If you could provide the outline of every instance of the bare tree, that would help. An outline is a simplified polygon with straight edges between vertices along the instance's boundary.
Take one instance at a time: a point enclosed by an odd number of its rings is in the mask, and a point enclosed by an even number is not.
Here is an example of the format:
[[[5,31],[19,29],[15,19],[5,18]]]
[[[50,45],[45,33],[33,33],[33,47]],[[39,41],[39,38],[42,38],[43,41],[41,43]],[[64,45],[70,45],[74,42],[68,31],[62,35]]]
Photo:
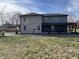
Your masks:
[[[12,18],[12,22],[14,22],[16,27],[16,34],[18,34],[19,27],[20,23],[20,17],[18,17],[22,14],[20,13],[15,13]]]
[[[3,11],[7,8],[5,7],[3,7],[0,11],[0,17],[2,25],[6,23],[6,21],[10,23],[11,24],[15,25],[15,27],[18,27],[19,23],[20,25],[20,20],[19,15],[22,13],[15,11],[17,12],[13,12],[9,13],[8,12],[6,13]],[[3,30],[2,29],[3,35],[4,37],[4,30],[5,30],[4,26],[2,26]]]
[[[0,12],[0,18],[3,25],[4,23],[4,11],[6,7],[3,7],[1,11]],[[2,36],[5,36],[4,29],[4,28],[3,26]]]
[[[4,15],[4,11],[6,7],[2,8],[2,10],[0,12],[0,18],[2,22],[3,25],[4,21],[3,19]]]
[[[12,17],[12,23],[13,21],[16,26],[19,24],[20,24],[20,19],[19,15],[21,15],[21,13],[15,13]]]

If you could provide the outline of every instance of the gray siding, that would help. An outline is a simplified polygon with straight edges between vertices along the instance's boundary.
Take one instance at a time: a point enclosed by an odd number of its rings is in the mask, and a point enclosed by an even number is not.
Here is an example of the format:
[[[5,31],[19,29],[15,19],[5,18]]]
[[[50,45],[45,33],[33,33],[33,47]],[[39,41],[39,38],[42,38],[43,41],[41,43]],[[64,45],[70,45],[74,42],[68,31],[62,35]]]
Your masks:
[[[67,22],[67,16],[52,16],[50,17],[44,17],[43,22],[44,23],[60,23]]]
[[[21,17],[21,33],[41,33],[41,29],[42,23],[41,25],[42,21],[42,17],[40,16],[28,16],[27,18],[27,15],[24,19],[24,17]],[[24,26],[26,26],[26,30],[24,30]],[[38,25],[40,28],[40,30],[38,30]],[[25,22],[24,20],[25,18]]]

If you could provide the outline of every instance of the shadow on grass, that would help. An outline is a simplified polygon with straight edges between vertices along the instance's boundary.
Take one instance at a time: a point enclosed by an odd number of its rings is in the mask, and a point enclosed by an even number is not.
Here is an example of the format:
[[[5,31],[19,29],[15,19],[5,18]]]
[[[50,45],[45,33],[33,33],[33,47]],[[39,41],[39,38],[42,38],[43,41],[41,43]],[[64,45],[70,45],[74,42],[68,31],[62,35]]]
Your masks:
[[[79,38],[79,33],[54,33],[52,34],[24,34],[27,35],[33,35],[40,36],[53,37],[66,38]]]

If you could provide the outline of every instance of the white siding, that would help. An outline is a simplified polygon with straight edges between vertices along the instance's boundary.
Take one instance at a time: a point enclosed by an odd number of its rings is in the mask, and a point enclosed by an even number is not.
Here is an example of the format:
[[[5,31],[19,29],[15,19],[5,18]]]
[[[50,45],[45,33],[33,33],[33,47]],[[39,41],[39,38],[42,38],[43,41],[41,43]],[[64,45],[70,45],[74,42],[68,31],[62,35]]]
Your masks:
[[[25,17],[25,21],[23,20],[24,18],[22,16],[21,21],[21,33],[41,33],[41,26],[42,20],[42,16],[29,16]],[[22,27],[26,26],[26,30],[24,30],[24,28]],[[36,29],[39,27],[37,26],[40,26],[40,30]]]

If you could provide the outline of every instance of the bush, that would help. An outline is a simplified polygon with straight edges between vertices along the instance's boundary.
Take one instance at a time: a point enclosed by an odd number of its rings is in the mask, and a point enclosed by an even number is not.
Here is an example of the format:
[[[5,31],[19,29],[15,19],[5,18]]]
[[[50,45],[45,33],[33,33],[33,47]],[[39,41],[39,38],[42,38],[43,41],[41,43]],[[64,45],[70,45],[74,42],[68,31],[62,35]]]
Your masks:
[[[2,35],[4,38],[5,34],[5,31],[2,31]]]

